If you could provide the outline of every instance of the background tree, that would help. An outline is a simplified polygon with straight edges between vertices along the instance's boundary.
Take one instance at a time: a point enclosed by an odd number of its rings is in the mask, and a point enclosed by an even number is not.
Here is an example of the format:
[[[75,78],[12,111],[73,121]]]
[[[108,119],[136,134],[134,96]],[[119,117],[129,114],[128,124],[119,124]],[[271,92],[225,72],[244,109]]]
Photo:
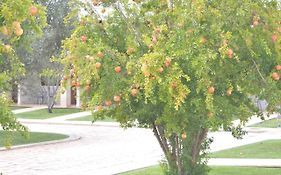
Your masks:
[[[45,24],[45,9],[41,6],[34,4],[32,0],[1,0],[0,5],[0,71],[0,123],[1,127],[5,130],[13,130],[24,131],[27,129],[19,123],[15,118],[10,110],[9,105],[9,99],[7,95],[7,91],[10,91],[12,82],[24,74],[24,66],[19,60],[19,59],[15,53],[14,47],[26,43],[25,40],[26,33],[33,32],[40,33],[42,28]]]
[[[265,99],[268,103],[268,113],[281,110],[277,107],[281,96],[279,76],[281,68],[280,45],[281,20],[280,3],[276,0],[269,1],[257,0],[199,0],[195,1],[167,0],[130,1],[126,0],[108,1],[93,0],[92,3],[81,3],[73,0],[73,4],[77,9],[69,17],[81,16],[80,21],[73,22],[76,27],[71,36],[64,43],[64,49],[62,62],[66,68],[66,73],[69,74],[69,69],[74,69],[75,74],[72,78],[84,87],[84,102],[93,110],[99,111],[93,114],[95,119],[102,118],[107,115],[115,118],[125,127],[135,126],[152,128],[155,135],[166,157],[165,173],[171,175],[203,175],[207,173],[206,156],[210,141],[207,137],[208,132],[222,127],[226,130],[232,131],[234,136],[240,137],[243,132],[240,126],[234,127],[231,121],[235,118],[239,118],[242,126],[252,115],[263,115],[252,102],[250,96],[254,96],[259,99]]]
[[[37,0],[36,2],[40,4],[46,8],[47,26],[43,29],[41,38],[34,38],[30,41],[32,50],[27,49],[23,46],[17,48],[17,53],[20,57],[22,62],[25,64],[27,76],[20,80],[21,89],[22,103],[28,103],[51,104],[47,101],[54,101],[55,94],[50,96],[47,92],[48,87],[52,86],[45,86],[43,81],[42,83],[40,75],[45,69],[49,69],[53,68],[54,71],[58,72],[57,78],[61,78],[62,71],[59,73],[57,70],[63,70],[63,66],[56,63],[49,61],[51,57],[59,55],[61,50],[61,41],[70,35],[70,31],[71,27],[64,24],[64,19],[70,10],[68,6],[68,1],[62,0]],[[49,107],[53,105],[48,105]],[[56,84],[53,85],[56,86]]]
[[[50,68],[45,68],[40,74],[41,79],[44,83],[44,86],[42,86],[44,92],[45,91],[46,91],[47,99],[48,112],[50,113],[54,112],[52,110],[55,104],[56,95],[61,83],[63,70],[61,65],[54,61]],[[44,88],[45,86],[46,88],[46,89]]]

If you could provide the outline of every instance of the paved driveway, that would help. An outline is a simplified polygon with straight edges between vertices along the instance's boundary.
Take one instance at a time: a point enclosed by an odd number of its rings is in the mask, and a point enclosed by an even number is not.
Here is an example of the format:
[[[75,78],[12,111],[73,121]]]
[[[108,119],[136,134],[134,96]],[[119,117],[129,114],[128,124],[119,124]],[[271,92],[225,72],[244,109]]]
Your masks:
[[[66,143],[61,143],[53,145],[46,145],[0,152],[0,171],[5,175],[78,175],[76,174],[84,175],[106,175],[151,165],[152,164],[156,164],[161,156],[161,151],[151,130],[141,129],[129,129],[125,130],[117,127],[104,127],[84,126],[62,125],[27,124],[31,131],[44,131],[78,135],[82,137],[80,140]]]
[[[126,130],[116,127],[68,125],[40,124],[27,124],[31,131],[50,132],[61,133],[83,137],[79,140],[71,142],[39,146],[0,152],[0,171],[5,175],[91,175],[108,175],[157,164],[162,157],[162,152],[151,130],[147,129],[139,129],[135,128]],[[230,133],[222,132],[211,133],[210,136],[214,137],[215,141],[211,146],[213,151],[229,148],[268,139],[281,139],[281,130],[263,129],[251,129],[248,135],[242,140],[233,139]],[[219,164],[215,162],[214,165]]]

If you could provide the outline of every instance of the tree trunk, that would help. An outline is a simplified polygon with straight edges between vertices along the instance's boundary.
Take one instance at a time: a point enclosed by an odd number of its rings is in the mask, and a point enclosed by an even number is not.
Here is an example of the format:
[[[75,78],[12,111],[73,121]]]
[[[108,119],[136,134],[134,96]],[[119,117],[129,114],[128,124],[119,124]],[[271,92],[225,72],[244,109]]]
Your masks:
[[[186,175],[186,172],[185,174],[183,165],[182,156],[182,150],[181,141],[179,137],[177,135],[176,140],[176,150],[177,148],[176,153],[177,166],[179,175]]]
[[[54,112],[52,111],[53,105],[53,97],[51,96],[50,87],[49,85],[47,88],[47,100],[48,112],[50,113]]]
[[[164,153],[167,160],[168,165],[170,170],[172,170],[173,174],[175,173],[178,175],[186,175],[185,171],[184,170],[182,158],[181,156],[182,152],[182,147],[180,138],[175,134],[172,134],[172,136],[168,138],[166,138],[164,129],[162,126],[158,126],[154,124],[153,125],[153,131]]]
[[[203,144],[207,136],[208,130],[209,129],[206,129],[200,128],[197,133],[196,133],[192,139],[191,156],[190,164],[191,170],[194,170],[200,160],[199,161],[200,152],[202,148],[202,144]],[[192,171],[191,174],[193,174]]]
[[[153,122],[153,131],[166,157],[169,169],[169,174],[178,175],[198,175],[200,174],[195,174],[196,172],[195,170],[200,163],[200,152],[202,148],[202,145],[206,139],[208,130],[206,129],[201,128],[196,132],[190,136],[190,146],[185,145],[185,147],[183,146],[184,142],[177,134],[173,134],[168,138],[166,138],[165,132],[165,128],[162,126],[157,125]],[[188,157],[188,161],[184,161],[184,158],[183,154],[188,154],[185,158]],[[185,164],[188,163],[188,165]]]

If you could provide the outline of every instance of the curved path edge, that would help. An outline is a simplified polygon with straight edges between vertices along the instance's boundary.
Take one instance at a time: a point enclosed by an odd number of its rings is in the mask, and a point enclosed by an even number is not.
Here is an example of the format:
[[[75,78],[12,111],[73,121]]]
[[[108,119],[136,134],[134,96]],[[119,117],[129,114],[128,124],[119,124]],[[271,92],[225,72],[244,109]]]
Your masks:
[[[35,143],[19,145],[16,145],[9,148],[4,147],[0,147],[0,152],[3,151],[7,151],[11,150],[27,148],[39,146],[46,145],[50,145],[64,143],[76,141],[81,139],[83,137],[78,136],[74,136],[74,135],[71,136],[67,135],[70,136],[64,139],[56,140],[46,141]],[[66,135],[65,133],[64,135]]]
[[[208,164],[210,166],[236,166],[243,167],[241,166],[252,167],[258,167],[275,168],[281,168],[281,159],[250,159],[244,158],[246,159],[242,159],[220,158],[209,159]]]

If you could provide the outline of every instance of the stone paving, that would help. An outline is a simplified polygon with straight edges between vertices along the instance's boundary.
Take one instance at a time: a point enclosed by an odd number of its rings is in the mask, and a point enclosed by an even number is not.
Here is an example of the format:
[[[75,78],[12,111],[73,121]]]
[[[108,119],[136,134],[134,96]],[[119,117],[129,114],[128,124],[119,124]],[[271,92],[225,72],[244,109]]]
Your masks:
[[[48,108],[44,105],[45,106],[42,105],[40,106],[36,106],[25,108],[13,110],[12,112],[15,114],[26,112],[29,112],[41,109],[43,109]]]
[[[4,151],[0,152],[0,171],[5,175],[20,175],[24,174],[33,175],[57,175],[55,174],[64,175],[80,174],[85,175],[91,174],[104,175],[113,174],[133,169],[156,164],[161,156],[161,151],[151,131],[144,129],[129,129],[125,130],[117,127],[96,127],[92,126],[66,125],[60,125],[28,124],[27,126],[33,131],[61,133],[72,135],[78,135],[82,137],[80,140],[71,142],[27,148]]]
[[[92,114],[90,111],[86,111],[84,112],[80,112],[66,115],[62,116],[60,116],[52,118],[45,119],[45,120],[50,121],[56,122],[68,120],[77,118],[82,117],[88,116]]]
[[[210,159],[208,163],[209,165],[216,166],[243,166],[248,167],[252,166],[257,167],[269,167],[280,168],[281,166],[281,159],[231,159],[223,158],[219,158],[217,159]]]
[[[116,123],[109,123],[108,125],[83,123],[76,122],[74,123],[65,123],[60,118],[55,121],[38,120],[22,120],[23,123],[29,127],[31,131],[60,133],[69,135],[75,137],[81,137],[80,140],[65,143],[61,143],[49,145],[42,145],[29,148],[18,149],[0,152],[0,171],[5,175],[20,175],[24,174],[33,175],[74,175],[78,174],[85,175],[109,175],[158,164],[162,158],[162,152],[150,129],[145,129],[133,128],[124,130],[118,127]],[[256,142],[271,139],[281,139],[281,129],[247,128],[249,133],[241,140],[237,140],[232,137],[230,133],[226,132],[218,132],[210,133],[209,136],[214,138],[214,142],[211,146],[212,152]],[[281,166],[281,160],[277,159],[272,160],[251,159],[247,160],[233,159],[211,159],[208,165],[222,165],[255,166],[259,165],[270,166]]]

